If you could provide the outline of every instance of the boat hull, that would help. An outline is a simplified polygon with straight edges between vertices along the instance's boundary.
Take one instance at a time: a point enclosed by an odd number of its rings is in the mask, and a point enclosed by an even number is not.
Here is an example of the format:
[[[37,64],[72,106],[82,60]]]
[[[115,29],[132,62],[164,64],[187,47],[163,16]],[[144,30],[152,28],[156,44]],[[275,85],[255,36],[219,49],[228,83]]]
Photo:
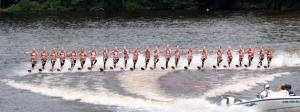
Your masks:
[[[234,105],[241,105],[254,108],[259,111],[268,112],[300,112],[300,96],[292,96],[294,97],[280,98],[271,98],[255,100],[248,101],[244,102],[237,103]]]

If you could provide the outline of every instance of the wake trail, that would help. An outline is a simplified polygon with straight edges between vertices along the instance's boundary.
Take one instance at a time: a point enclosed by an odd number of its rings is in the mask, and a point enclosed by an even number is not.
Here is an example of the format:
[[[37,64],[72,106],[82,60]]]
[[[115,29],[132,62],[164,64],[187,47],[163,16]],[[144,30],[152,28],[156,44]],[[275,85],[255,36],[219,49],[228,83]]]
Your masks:
[[[174,100],[174,99],[163,93],[165,92],[161,91],[160,86],[157,79],[164,75],[167,75],[168,71],[153,71],[145,72],[139,71],[135,71],[133,72],[128,72],[122,73],[118,79],[120,80],[121,84],[122,87],[128,91],[135,94],[141,95],[145,97],[150,99],[154,99],[162,101],[170,101]]]
[[[160,109],[161,105],[165,105],[168,103],[164,101],[153,100],[149,99],[150,100],[144,99],[134,98],[129,96],[125,96],[114,93],[107,90],[106,91],[102,89],[101,91],[95,90],[94,91],[88,90],[84,90],[77,88],[64,87],[54,86],[50,86],[46,84],[42,84],[38,85],[19,82],[12,80],[2,80],[2,82],[4,82],[8,85],[17,89],[27,90],[36,93],[40,93],[40,94],[52,97],[60,97],[65,100],[79,101],[82,102],[94,104],[111,105],[119,106],[136,109]]]
[[[96,104],[109,105],[118,106],[126,108],[130,108],[134,109],[150,111],[161,112],[200,112],[198,111],[205,112],[218,112],[222,111],[227,112],[239,112],[242,110],[245,112],[255,112],[255,111],[245,107],[234,108],[228,107],[223,107],[216,104],[211,103],[205,99],[201,98],[181,99],[176,99],[172,101],[167,101],[149,100],[120,95],[112,92],[106,91],[95,91],[85,90],[74,88],[65,87],[51,86],[44,84],[37,85],[14,81],[15,80],[1,80],[8,85],[17,89],[27,90],[36,93],[40,93],[40,94],[52,97],[60,97],[65,100],[78,101],[86,103]]]

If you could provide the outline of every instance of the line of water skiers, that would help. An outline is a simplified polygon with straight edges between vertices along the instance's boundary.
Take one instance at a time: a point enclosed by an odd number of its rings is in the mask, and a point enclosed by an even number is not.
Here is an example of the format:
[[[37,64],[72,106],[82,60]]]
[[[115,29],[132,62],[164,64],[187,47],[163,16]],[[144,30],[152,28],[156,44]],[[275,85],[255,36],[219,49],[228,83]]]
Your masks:
[[[88,68],[93,68],[97,62],[97,58],[98,54],[96,48],[92,48],[89,52],[82,48],[79,53],[74,49],[70,52],[68,52],[63,48],[58,52],[54,47],[49,54],[45,47],[39,53],[37,49],[33,47],[32,51],[24,52],[31,56],[32,68],[33,70],[37,62],[37,58],[40,57],[42,64],[42,69],[44,69],[48,57],[50,57],[51,61],[52,68],[54,68],[55,63],[58,57],[60,61],[61,70],[64,65],[66,57],[70,57],[71,68],[74,68],[78,55],[81,63],[81,68],[83,68],[87,58],[89,55],[91,62],[91,67]],[[166,59],[165,66],[167,69],[173,51],[175,57],[175,67],[177,67],[181,56],[181,53],[185,51],[178,46],[173,50],[167,45],[165,49],[165,57]],[[244,54],[248,54],[248,64],[243,65],[246,67],[249,66],[250,67],[255,54],[255,48],[251,47],[244,50],[241,46],[237,51],[239,55],[239,65],[236,65],[236,67],[241,67],[243,63]],[[150,69],[155,69],[159,59],[161,49],[157,47],[152,50],[149,47],[144,50],[145,62],[145,70],[147,67],[153,52],[154,66]],[[227,53],[227,63],[230,68],[233,57],[233,49],[229,47],[223,51],[220,46],[216,51],[217,58],[217,62],[215,67],[219,67],[223,59],[223,52]],[[112,53],[113,57],[114,68],[115,68],[120,58],[120,52],[116,47],[110,53],[108,48],[104,48],[102,52],[104,69],[106,68],[106,63],[109,57],[109,54]],[[259,61],[258,66],[262,66],[264,58],[267,57],[267,66],[264,67],[270,67],[270,63],[273,57],[271,49],[265,49],[261,47],[258,52],[259,57]],[[135,69],[138,60],[140,50],[136,48],[132,51],[133,57],[133,69]],[[201,59],[202,63],[201,67],[204,68],[205,61],[208,57],[208,49],[204,48],[200,51],[202,55]],[[124,66],[127,69],[127,63],[129,59],[130,51],[125,47],[123,48]],[[192,63],[194,49],[189,47],[187,50],[188,66]]]

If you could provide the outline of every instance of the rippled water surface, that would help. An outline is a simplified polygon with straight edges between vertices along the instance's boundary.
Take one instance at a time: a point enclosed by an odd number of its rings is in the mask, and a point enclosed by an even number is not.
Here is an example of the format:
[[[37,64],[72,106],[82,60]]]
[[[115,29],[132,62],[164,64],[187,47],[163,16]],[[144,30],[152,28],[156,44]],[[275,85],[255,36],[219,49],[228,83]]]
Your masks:
[[[270,83],[272,89],[276,90],[278,83],[291,83],[296,94],[300,94],[300,89],[299,85],[300,75],[299,67],[300,63],[300,17],[299,12],[283,13],[247,12],[218,12],[206,14],[190,14],[178,13],[174,14],[165,12],[160,14],[144,14],[124,17],[117,15],[89,14],[42,14],[16,15],[0,14],[0,72],[1,81],[0,86],[0,108],[6,112],[38,112],[42,111],[49,112],[62,112],[69,111],[82,112],[105,111],[119,112],[138,111],[186,112],[201,111],[211,112],[228,111],[242,111],[220,106],[215,103],[220,101],[225,96],[232,96],[245,99],[253,99],[257,92],[261,91],[263,83]],[[168,43],[172,48],[179,44],[182,49],[192,47],[196,49],[193,61],[189,70],[183,70],[183,66],[187,66],[187,57],[182,56],[178,70],[162,70],[130,71],[126,69],[122,71],[118,70],[123,66],[123,59],[118,64],[116,70],[110,70],[106,72],[99,72],[98,68],[103,67],[101,55],[94,70],[70,71],[66,70],[49,72],[50,65],[46,65],[46,70],[41,73],[37,72],[27,73],[30,66],[30,58],[22,53],[33,48],[59,48],[63,47],[69,50],[73,48],[84,48],[88,49],[95,48],[99,50],[106,47],[111,49],[115,47],[122,48],[126,46],[130,49],[152,47],[159,46],[162,50]],[[228,47],[236,49],[241,45],[247,47],[265,47],[274,51],[274,58],[269,69],[257,69],[256,67],[242,68],[228,67],[230,68],[211,69],[215,62],[215,53],[214,49],[220,46],[224,49]],[[211,50],[205,67],[201,71],[195,70],[200,64],[199,50],[205,47]],[[138,67],[144,66],[144,57],[140,56]],[[164,66],[164,60],[163,55],[157,66]],[[237,64],[237,53],[234,53],[233,65]],[[65,69],[69,67],[69,61],[67,60]],[[172,58],[170,64],[174,66],[174,59]],[[112,65],[111,59],[109,59],[108,67]],[[254,65],[259,61],[255,56]],[[244,108],[244,111],[257,111]],[[154,63],[150,59],[150,66]],[[226,59],[222,64],[226,64]],[[129,65],[133,65],[130,60]],[[40,61],[37,66],[40,67]]]

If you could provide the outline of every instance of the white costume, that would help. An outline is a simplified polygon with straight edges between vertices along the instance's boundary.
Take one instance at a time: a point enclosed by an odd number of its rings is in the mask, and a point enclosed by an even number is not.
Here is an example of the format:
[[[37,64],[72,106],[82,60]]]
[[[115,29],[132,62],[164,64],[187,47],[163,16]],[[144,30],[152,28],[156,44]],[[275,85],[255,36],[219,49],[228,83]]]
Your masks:
[[[272,93],[273,94],[270,94],[268,98],[275,98],[288,97],[289,96],[289,92],[286,90],[280,90],[280,91]]]
[[[271,94],[275,93],[271,90],[265,90],[261,92],[260,95],[263,100],[265,98],[271,96],[273,95]]]

